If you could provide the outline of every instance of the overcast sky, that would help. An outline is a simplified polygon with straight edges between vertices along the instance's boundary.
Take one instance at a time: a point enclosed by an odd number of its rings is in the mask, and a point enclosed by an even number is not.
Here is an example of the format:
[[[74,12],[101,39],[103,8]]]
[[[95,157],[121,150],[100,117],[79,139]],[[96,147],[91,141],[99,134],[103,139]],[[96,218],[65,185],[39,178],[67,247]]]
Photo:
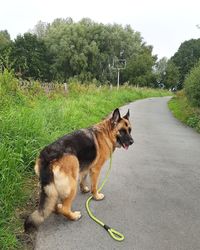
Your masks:
[[[129,0],[58,0],[54,1],[50,0],[2,0],[0,6],[0,30],[4,30],[7,29],[13,39],[18,34],[22,34],[32,28],[40,20],[46,22],[51,22],[56,18],[63,17],[61,18],[72,17],[74,21],[78,21],[84,17],[88,17],[95,21],[105,23],[117,23],[125,25],[130,24],[134,30],[139,31],[147,44],[153,45],[154,49],[153,52],[158,55],[159,58],[165,56],[169,58],[177,51],[181,43],[192,38],[200,38],[200,29],[197,29],[196,25],[200,23],[200,0],[194,0]]]

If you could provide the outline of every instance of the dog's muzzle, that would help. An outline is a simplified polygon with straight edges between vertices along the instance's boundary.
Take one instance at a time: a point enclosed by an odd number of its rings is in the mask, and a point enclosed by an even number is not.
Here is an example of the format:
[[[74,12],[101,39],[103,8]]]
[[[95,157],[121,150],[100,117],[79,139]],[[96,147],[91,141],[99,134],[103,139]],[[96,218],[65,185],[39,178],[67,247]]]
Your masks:
[[[120,147],[118,148],[122,147],[127,150],[131,144],[132,145],[134,142],[134,141],[132,137],[127,138],[123,138],[119,136],[118,135],[117,140],[116,147]]]

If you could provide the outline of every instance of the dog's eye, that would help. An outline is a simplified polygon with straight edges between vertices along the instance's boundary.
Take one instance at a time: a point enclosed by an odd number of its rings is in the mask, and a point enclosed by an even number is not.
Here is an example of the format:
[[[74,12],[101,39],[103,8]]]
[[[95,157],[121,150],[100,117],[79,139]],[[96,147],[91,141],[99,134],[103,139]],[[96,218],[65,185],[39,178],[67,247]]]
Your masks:
[[[122,129],[119,130],[119,133],[122,135],[126,134],[128,132],[126,130],[122,128]]]
[[[131,128],[128,128],[129,134],[131,133]]]

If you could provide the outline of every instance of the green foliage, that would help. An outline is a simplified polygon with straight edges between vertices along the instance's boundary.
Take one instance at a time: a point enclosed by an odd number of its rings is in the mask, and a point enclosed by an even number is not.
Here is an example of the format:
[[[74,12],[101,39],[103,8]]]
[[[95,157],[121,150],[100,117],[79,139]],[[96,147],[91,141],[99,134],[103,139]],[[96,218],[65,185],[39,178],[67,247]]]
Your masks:
[[[192,105],[200,107],[200,60],[199,62],[190,72],[187,76],[184,83],[185,91],[188,98]]]
[[[16,76],[24,79],[31,78],[35,80],[65,82],[74,77],[83,83],[87,82],[96,81],[100,83],[116,83],[117,73],[113,62],[119,59],[126,59],[127,63],[127,70],[121,72],[120,82],[127,82],[142,86],[149,86],[152,79],[152,68],[155,63],[156,57],[152,55],[152,47],[145,44],[139,32],[135,32],[129,25],[125,26],[114,24],[109,24],[105,25],[101,23],[97,23],[87,18],[85,18],[78,22],[74,22],[71,18],[61,19],[56,19],[51,23],[47,23],[39,21],[34,28],[31,33],[26,33],[17,37],[14,42],[9,41],[9,34],[4,31],[0,32],[0,65],[3,72],[4,68],[10,69],[14,69]],[[5,49],[1,54],[1,47]]]
[[[182,43],[178,50],[171,59],[175,64],[178,68],[180,73],[180,82],[183,83],[186,76],[189,72],[195,65],[199,60],[200,58],[200,39],[192,39]]]
[[[167,63],[167,65],[163,81],[167,89],[168,89],[177,85],[178,83],[179,85],[179,78],[180,76],[178,68],[173,62],[174,61],[169,60]]]
[[[168,89],[172,87],[173,87],[179,83],[179,72],[178,68],[172,60],[167,60],[167,58],[166,57],[162,57],[156,64],[155,69],[155,76],[157,83],[164,83],[166,88]]]
[[[42,91],[38,93],[38,86],[36,82],[34,87],[28,92],[21,91],[17,86],[17,82],[11,73],[6,71],[0,75],[0,84],[1,88],[0,97],[1,102],[0,109],[0,142],[0,207],[0,249],[13,249],[17,247],[22,248],[17,240],[16,236],[22,229],[23,221],[19,219],[16,213],[16,209],[24,207],[27,201],[33,186],[27,188],[27,184],[32,178],[34,161],[37,155],[42,148],[59,137],[73,130],[89,126],[99,121],[115,108],[134,100],[147,97],[156,96],[160,96],[168,94],[167,92],[153,90],[151,89],[143,89],[128,87],[122,87],[118,92],[114,87],[112,91],[110,88],[105,86],[98,88],[93,85],[86,85],[72,82],[69,87],[69,94],[66,96],[59,94],[52,96],[48,96]]]
[[[44,38],[44,37],[46,34],[47,30],[49,26],[49,24],[41,21],[39,21],[35,26],[32,32],[32,33],[36,34],[36,36],[40,39]]]
[[[8,34],[7,30],[3,30],[5,31],[0,31],[0,72],[4,70],[4,68],[11,69],[12,65],[12,64],[9,59],[10,59],[10,55],[12,43],[9,33]]]
[[[138,54],[134,55],[128,60],[127,67],[123,73],[122,71],[125,81],[129,81],[131,85],[137,85],[142,87],[145,86],[150,86],[151,83],[153,79],[153,75],[152,68],[155,63],[156,59],[157,58],[152,56],[152,47],[143,46],[142,45],[141,50]]]
[[[97,80],[102,82],[114,80],[114,72],[110,71],[109,64],[112,65],[114,57],[119,57],[121,50],[123,50],[124,56],[128,60],[133,54],[137,54],[141,49],[142,43],[141,45],[142,39],[139,33],[134,31],[128,26],[124,28],[120,25],[115,24],[113,25],[105,25],[96,23],[88,19],[82,19],[80,22],[74,23],[72,19],[56,19],[53,23],[49,25],[45,35],[44,36],[44,40],[54,59],[51,69],[56,80],[66,81],[66,80],[71,77],[77,76],[82,82],[91,80],[96,78]]]
[[[7,30],[3,30],[5,31],[0,31],[0,52],[2,52],[11,42],[10,36]]]
[[[5,107],[7,108],[17,103],[23,102],[23,97],[20,92],[19,89],[18,84],[18,80],[15,78],[13,73],[8,72],[8,70],[4,70],[4,73],[0,73],[0,110],[4,109]]]
[[[193,116],[192,114],[192,116],[188,118],[187,123],[187,125],[193,128],[199,128],[200,122],[200,118],[198,115],[197,117],[195,113]]]
[[[168,61],[166,57],[161,58],[157,63],[156,61],[155,70],[155,76],[157,83],[163,83],[164,81],[165,76],[167,67],[167,61]]]
[[[185,95],[184,91],[183,90],[179,92],[178,92],[176,96],[177,97],[172,98],[169,103],[168,102],[169,107],[176,118],[180,120],[180,121],[193,128],[195,128],[200,134],[200,109],[192,106]]]
[[[16,92],[18,88],[17,80],[14,78],[13,73],[8,71],[9,70],[5,70],[4,73],[0,73],[0,93],[3,97],[4,94],[8,94],[9,95],[13,93],[17,93]]]
[[[16,75],[23,78],[29,78],[45,80],[49,80],[51,77],[49,67],[50,67],[51,59],[47,49],[43,41],[37,38],[37,36],[30,33],[25,33],[23,36],[19,35],[15,40],[12,47],[11,58],[13,62],[14,65],[13,65]]]

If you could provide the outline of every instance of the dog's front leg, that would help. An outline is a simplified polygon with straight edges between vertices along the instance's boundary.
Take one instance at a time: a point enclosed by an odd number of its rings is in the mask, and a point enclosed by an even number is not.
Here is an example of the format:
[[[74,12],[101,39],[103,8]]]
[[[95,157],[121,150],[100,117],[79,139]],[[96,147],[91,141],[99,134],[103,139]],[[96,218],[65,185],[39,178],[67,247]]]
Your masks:
[[[91,185],[91,192],[94,198],[94,199],[98,200],[102,200],[104,198],[104,194],[100,193],[98,193],[98,183],[101,167],[98,167],[96,166],[90,169]]]
[[[90,190],[86,184],[86,179],[88,174],[88,170],[85,171],[81,172],[80,171],[79,177],[80,175],[80,189],[82,193],[86,193],[90,191]]]

